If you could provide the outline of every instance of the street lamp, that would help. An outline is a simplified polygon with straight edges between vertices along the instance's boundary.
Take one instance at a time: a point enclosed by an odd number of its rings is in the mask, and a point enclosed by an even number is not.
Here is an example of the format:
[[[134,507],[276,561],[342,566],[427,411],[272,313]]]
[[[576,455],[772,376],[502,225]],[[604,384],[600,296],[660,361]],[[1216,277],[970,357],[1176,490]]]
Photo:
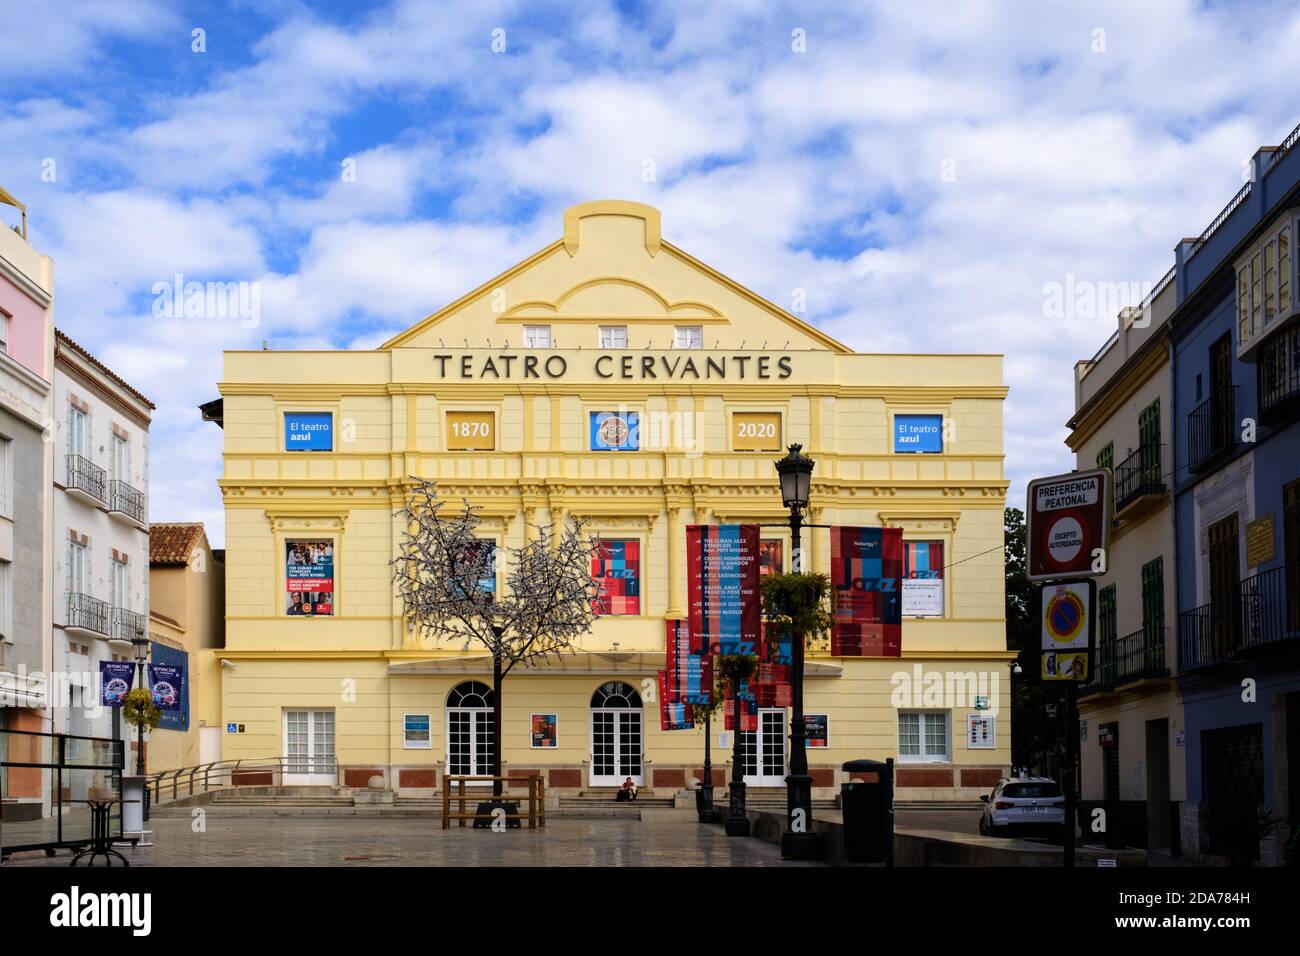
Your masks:
[[[782,836],[782,856],[788,859],[820,859],[822,855],[821,836],[812,832],[811,777],[808,772],[803,705],[804,651],[805,634],[791,633],[791,665],[792,705],[790,774],[786,777],[787,791],[787,830]],[[802,573],[801,532],[809,502],[814,460],[802,454],[802,444],[795,443],[788,446],[788,455],[774,463],[780,482],[783,503],[789,511],[792,551],[792,572]]]
[[[149,657],[150,641],[141,628],[135,628],[131,638],[133,654],[137,668],[137,687],[148,690],[145,674],[145,666]],[[138,722],[137,727],[137,745],[136,776],[143,778],[145,774],[145,755],[143,745],[143,722]],[[149,820],[148,789],[147,783],[143,788],[142,820]]]

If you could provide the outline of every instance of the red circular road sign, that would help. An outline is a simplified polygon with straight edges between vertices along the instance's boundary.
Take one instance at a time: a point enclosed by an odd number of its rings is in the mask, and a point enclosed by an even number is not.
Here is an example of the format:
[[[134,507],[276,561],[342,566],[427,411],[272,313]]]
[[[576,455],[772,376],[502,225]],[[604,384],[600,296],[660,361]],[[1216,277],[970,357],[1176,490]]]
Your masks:
[[[1082,509],[1065,509],[1043,516],[1038,551],[1042,564],[1041,570],[1058,573],[1074,573],[1088,570],[1091,562],[1091,554],[1094,547],[1088,514]]]

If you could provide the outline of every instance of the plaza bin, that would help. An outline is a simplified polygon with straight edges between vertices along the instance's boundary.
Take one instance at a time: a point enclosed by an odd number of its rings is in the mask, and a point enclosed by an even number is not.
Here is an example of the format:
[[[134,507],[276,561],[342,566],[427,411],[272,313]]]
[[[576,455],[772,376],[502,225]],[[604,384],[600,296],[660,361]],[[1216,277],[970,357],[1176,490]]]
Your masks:
[[[841,785],[841,805],[844,833],[844,847],[846,860],[851,863],[871,863],[893,865],[893,761],[891,757],[884,762],[868,759],[851,760],[843,764],[842,769],[853,778]]]

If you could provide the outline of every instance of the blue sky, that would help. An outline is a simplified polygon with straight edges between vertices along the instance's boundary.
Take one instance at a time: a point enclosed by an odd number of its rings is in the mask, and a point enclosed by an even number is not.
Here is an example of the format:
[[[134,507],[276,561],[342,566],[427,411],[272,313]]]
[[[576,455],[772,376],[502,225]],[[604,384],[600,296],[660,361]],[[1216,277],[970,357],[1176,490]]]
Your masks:
[[[862,351],[992,351],[1006,353],[1008,469],[1017,501],[1026,477],[1070,468],[1063,427],[1073,409],[1073,363],[1094,353],[1115,326],[1114,310],[1053,319],[1043,309],[1049,283],[1153,283],[1168,269],[1178,238],[1199,233],[1241,184],[1243,164],[1259,145],[1279,142],[1300,118],[1300,10],[1292,3],[1101,2],[715,3],[338,3],[9,2],[0,9],[0,182],[28,204],[31,242],[56,260],[56,322],[153,399],[151,518],[204,521],[221,541],[220,431],[199,421],[195,405],[215,396],[224,347],[371,347],[559,236],[562,208],[592,198],[638,199],[662,208],[665,237],[784,307],[805,289],[808,320]],[[151,288],[180,272],[187,280],[258,283],[261,322],[155,317]],[[355,162],[356,182],[341,180],[344,161]]]

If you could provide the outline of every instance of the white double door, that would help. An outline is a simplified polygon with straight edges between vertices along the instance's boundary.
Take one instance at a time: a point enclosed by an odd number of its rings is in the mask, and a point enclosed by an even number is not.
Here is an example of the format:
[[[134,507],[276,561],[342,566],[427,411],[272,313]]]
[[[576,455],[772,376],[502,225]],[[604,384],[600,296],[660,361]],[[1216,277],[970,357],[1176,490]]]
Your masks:
[[[335,716],[333,710],[286,710],[284,714],[285,763],[283,781],[286,785],[332,785],[337,782],[335,744]]]
[[[447,713],[447,758],[446,775],[451,776],[493,776],[494,750],[493,711],[489,709],[473,708],[448,708]],[[468,786],[482,785],[491,786],[491,781],[471,781]]]
[[[590,786],[621,786],[629,776],[637,786],[643,786],[643,753],[642,712],[637,709],[610,709],[591,710],[591,734],[592,752],[590,778]]]
[[[786,762],[787,714],[784,709],[765,709],[758,712],[758,732],[740,732],[738,740],[743,780],[749,786],[767,787],[784,785],[787,773]]]

